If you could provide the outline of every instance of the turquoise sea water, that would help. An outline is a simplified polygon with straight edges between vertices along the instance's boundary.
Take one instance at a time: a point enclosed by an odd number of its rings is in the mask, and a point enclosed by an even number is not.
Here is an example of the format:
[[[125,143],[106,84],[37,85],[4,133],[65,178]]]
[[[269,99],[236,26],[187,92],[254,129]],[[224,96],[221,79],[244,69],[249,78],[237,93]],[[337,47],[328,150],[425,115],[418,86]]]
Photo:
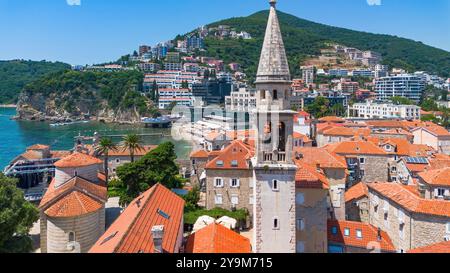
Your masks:
[[[0,172],[14,158],[25,151],[26,147],[36,144],[43,144],[50,145],[53,150],[65,150],[72,149],[74,145],[74,137],[80,134],[86,136],[93,136],[94,132],[99,132],[100,135],[121,135],[131,133],[145,134],[154,133],[163,133],[170,136],[170,129],[162,129],[144,128],[140,126],[129,125],[107,124],[92,122],[85,124],[75,124],[51,128],[49,123],[32,121],[15,121],[10,119],[17,111],[13,108],[0,108]],[[150,137],[143,137],[144,144],[151,144],[155,145],[165,141],[172,141],[175,145],[178,157],[182,159],[187,159],[191,149],[189,143],[181,141],[174,141],[169,137],[152,136]],[[114,139],[114,141],[119,142],[120,138]]]

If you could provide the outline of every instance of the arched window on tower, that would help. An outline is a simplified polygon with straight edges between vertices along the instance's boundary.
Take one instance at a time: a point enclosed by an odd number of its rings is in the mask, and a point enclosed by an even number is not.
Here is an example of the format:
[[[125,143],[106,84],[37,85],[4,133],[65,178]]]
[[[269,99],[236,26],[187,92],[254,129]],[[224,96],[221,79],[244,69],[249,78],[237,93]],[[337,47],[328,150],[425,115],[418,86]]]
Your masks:
[[[262,138],[263,136],[263,143],[266,144],[270,144],[272,139],[272,125],[270,121],[269,121],[265,124],[264,128]]]
[[[68,237],[68,241],[70,242],[74,242],[75,240],[75,233],[73,232],[69,232]]]
[[[285,123],[281,122],[280,122],[278,127],[279,129],[279,136],[278,151],[285,152],[286,150],[286,128]]]
[[[277,100],[278,98],[278,91],[277,90],[273,90],[273,100]]]

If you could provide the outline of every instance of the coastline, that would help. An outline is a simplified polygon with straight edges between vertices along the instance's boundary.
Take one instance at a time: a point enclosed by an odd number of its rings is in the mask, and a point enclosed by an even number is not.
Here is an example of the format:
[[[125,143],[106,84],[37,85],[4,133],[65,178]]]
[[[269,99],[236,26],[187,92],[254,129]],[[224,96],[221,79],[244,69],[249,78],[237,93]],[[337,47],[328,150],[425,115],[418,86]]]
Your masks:
[[[0,108],[17,108],[17,105],[11,104],[0,104]]]

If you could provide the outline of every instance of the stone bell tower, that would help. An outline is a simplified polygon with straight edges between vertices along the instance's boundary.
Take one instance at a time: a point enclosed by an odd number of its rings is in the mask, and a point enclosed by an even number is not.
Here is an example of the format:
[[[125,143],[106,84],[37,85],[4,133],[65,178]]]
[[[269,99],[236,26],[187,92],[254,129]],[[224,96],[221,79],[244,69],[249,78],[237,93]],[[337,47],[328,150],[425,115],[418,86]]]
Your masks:
[[[257,131],[256,154],[254,161],[254,177],[255,181],[254,194],[255,198],[254,213],[254,244],[256,253],[294,253],[296,244],[295,215],[295,175],[297,168],[293,161],[293,117],[296,112],[291,110],[290,102],[291,90],[291,81],[289,68],[276,10],[276,0],[270,0],[270,12],[256,80],[257,98],[257,108],[253,115],[254,124]]]

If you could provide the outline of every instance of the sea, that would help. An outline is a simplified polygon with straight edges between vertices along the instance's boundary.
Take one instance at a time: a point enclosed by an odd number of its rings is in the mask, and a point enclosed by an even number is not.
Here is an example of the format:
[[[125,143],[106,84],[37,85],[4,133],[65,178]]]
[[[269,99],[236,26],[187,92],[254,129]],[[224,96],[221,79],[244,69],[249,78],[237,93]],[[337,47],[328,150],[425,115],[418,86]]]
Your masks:
[[[41,144],[50,145],[52,150],[71,150],[74,146],[74,138],[79,135],[86,136],[93,136],[96,131],[100,135],[107,135],[118,136],[113,138],[116,143],[120,142],[121,137],[117,135],[124,135],[132,133],[141,134],[162,134],[165,136],[142,136],[143,143],[147,145],[156,145],[166,141],[170,141],[174,143],[178,159],[187,160],[192,148],[189,142],[181,141],[175,141],[170,136],[170,129],[165,129],[145,128],[139,125],[131,125],[107,124],[98,122],[80,123],[56,127],[51,127],[49,122],[27,121],[10,120],[16,113],[16,108],[4,108],[0,107],[0,172],[9,164],[9,162],[13,159],[25,151],[26,147],[36,144]]]

